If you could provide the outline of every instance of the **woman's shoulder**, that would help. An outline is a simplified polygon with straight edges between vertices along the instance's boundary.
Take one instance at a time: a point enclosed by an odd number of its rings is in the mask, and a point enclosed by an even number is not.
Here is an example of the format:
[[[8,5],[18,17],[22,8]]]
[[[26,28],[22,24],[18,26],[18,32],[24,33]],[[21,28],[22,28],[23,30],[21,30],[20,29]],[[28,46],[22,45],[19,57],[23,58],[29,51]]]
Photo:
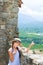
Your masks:
[[[8,51],[12,52],[12,48],[11,46],[8,50]]]

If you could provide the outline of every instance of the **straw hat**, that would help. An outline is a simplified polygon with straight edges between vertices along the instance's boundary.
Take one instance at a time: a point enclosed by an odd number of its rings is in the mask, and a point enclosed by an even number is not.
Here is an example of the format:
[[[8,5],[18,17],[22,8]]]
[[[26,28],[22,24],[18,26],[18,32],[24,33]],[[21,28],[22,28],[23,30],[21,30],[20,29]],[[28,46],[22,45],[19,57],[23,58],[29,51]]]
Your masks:
[[[12,45],[12,41],[22,42],[21,41],[21,39],[19,38],[14,38],[14,39],[10,41],[9,45],[13,46]]]
[[[16,41],[21,42],[21,39],[17,38],[13,38],[15,39],[12,41]]]

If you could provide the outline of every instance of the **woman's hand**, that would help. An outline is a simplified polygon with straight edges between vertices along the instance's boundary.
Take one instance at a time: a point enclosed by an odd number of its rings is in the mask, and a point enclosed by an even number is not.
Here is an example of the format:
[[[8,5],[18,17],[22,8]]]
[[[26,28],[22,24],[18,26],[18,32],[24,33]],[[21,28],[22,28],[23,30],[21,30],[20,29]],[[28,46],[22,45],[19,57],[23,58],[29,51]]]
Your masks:
[[[31,49],[33,45],[34,47],[35,43],[32,41],[33,42],[29,45],[28,49]]]

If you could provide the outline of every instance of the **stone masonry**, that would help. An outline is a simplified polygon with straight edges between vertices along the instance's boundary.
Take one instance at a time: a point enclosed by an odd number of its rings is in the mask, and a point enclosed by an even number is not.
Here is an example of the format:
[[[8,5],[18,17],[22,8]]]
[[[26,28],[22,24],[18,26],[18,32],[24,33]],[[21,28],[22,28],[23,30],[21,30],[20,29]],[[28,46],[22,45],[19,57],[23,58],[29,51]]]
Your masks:
[[[20,2],[21,0],[19,1],[18,0],[0,0],[0,65],[7,65],[8,62],[8,57],[7,56],[8,56],[7,51],[9,47],[9,43],[8,42],[13,39],[13,37],[15,37],[15,36],[18,37],[18,11],[19,11],[18,5],[19,7],[21,7],[21,2]],[[20,4],[19,4],[20,3]]]

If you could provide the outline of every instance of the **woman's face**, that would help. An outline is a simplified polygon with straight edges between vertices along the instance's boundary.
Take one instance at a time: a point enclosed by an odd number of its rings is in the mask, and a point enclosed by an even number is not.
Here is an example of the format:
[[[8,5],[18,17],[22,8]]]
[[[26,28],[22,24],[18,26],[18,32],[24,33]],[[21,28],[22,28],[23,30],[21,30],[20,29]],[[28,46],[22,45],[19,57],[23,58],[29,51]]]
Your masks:
[[[17,48],[20,44],[20,42],[14,42],[13,48]]]

